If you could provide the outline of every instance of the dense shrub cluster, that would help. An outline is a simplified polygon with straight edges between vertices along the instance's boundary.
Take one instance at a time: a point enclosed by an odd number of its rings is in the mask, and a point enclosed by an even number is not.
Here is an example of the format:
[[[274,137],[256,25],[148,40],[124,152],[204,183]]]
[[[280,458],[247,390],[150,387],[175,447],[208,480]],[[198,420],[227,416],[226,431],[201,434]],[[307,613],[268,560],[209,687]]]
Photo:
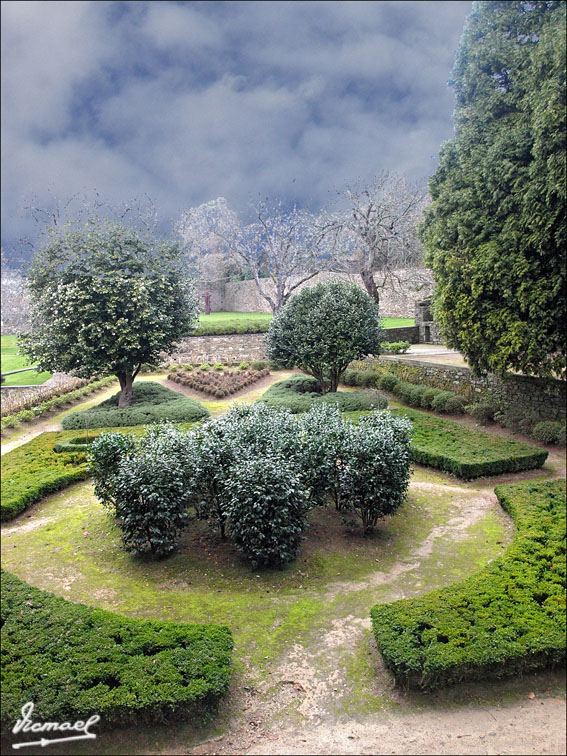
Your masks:
[[[438,417],[421,411],[405,409],[395,409],[392,414],[405,416],[413,420],[412,457],[416,463],[442,470],[463,479],[470,479],[482,476],[495,475],[506,472],[515,472],[542,467],[548,455],[547,451],[520,442],[503,438],[468,428],[452,420]]]
[[[268,375],[269,371],[265,369],[255,370],[225,370],[223,365],[215,366],[216,372],[197,370],[186,371],[182,370],[168,375],[169,379],[180,384],[201,392],[209,394],[218,398],[223,398],[238,391]]]
[[[323,395],[318,382],[314,378],[303,375],[294,375],[273,385],[262,396],[260,401],[273,408],[288,408],[294,413],[307,412],[314,404],[333,404],[343,411],[362,411],[376,409],[383,409],[388,406],[386,398],[375,389],[353,392],[331,392]]]
[[[232,638],[229,628],[216,625],[193,625],[126,617],[84,605],[72,603],[30,586],[9,573],[2,572],[2,726],[10,729],[19,717],[23,702],[34,701],[34,719],[44,721],[84,721],[95,712],[101,716],[103,726],[115,723],[125,723],[136,718],[160,720],[177,710],[191,711],[195,716],[205,716],[228,689],[231,671]]]
[[[122,409],[118,409],[119,392],[93,408],[79,412],[70,414],[63,418],[62,425],[63,429],[78,429],[143,425],[163,421],[178,422],[195,422],[208,416],[209,412],[197,400],[182,396],[178,393],[154,382],[134,383],[132,401],[131,405]]]
[[[398,682],[405,686],[429,689],[465,680],[483,680],[490,675],[502,676],[562,663],[565,659],[565,480],[497,486],[495,490],[501,504],[513,516],[518,529],[515,539],[504,555],[481,572],[465,581],[422,597],[374,607],[371,613],[375,638],[379,649]]]
[[[384,412],[355,426],[344,420],[336,406],[320,404],[298,420],[288,410],[274,410],[260,403],[250,406],[235,406],[221,418],[210,420],[194,431],[184,433],[170,426],[155,427],[143,439],[126,441],[118,434],[103,434],[91,445],[90,458],[96,493],[103,502],[114,507],[127,549],[161,556],[175,550],[187,507],[234,543],[253,565],[283,566],[297,555],[310,506],[324,504],[330,496],[341,511],[359,517],[365,532],[370,532],[379,518],[394,511],[404,498],[409,480],[410,446],[410,423]]]
[[[348,368],[343,375],[343,383],[350,386],[373,386],[393,393],[402,401],[412,407],[419,407],[445,413],[460,414],[464,412],[465,399],[452,392],[430,387],[424,384],[415,384],[401,380],[390,373],[379,372],[375,370]]]
[[[52,389],[40,389],[31,393],[25,392],[24,396],[14,396],[2,397],[2,418],[0,422],[0,429],[3,430],[44,415],[53,410],[66,404],[77,401],[87,395],[113,382],[115,378],[111,376],[89,382],[85,380],[73,378]],[[78,388],[69,388],[78,384]],[[13,393],[20,395],[19,391]]]
[[[465,410],[473,417],[482,422],[496,421],[502,426],[516,433],[520,433],[529,436],[545,444],[558,444],[565,445],[565,439],[566,429],[565,422],[546,420],[542,419],[540,413],[533,409],[510,406],[506,407],[502,406],[498,399],[489,397],[466,407]]]

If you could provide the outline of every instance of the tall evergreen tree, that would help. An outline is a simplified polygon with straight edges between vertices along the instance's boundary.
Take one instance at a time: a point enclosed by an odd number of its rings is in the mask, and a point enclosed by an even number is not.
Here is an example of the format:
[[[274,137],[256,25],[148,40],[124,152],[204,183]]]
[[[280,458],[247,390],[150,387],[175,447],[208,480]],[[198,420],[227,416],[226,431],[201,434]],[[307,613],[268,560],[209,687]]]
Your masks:
[[[436,316],[447,344],[462,351],[475,372],[491,371],[500,374],[511,369],[538,376],[565,376],[565,192],[566,171],[565,132],[565,3],[556,1],[529,2],[508,1],[500,2],[476,2],[466,24],[450,82],[456,93],[455,136],[442,146],[439,168],[430,180],[431,204],[421,228],[427,263],[433,270],[436,282],[434,304]]]

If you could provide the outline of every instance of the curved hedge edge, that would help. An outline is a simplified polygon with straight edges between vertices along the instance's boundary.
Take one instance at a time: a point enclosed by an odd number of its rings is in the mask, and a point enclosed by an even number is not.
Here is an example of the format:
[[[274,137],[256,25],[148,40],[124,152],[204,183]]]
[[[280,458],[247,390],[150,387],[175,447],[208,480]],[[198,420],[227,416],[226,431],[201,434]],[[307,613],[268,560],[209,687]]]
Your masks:
[[[404,687],[425,690],[460,682],[506,676],[564,663],[566,650],[565,613],[565,480],[498,485],[495,490],[501,504],[515,520],[518,530],[512,543],[501,557],[482,571],[461,582],[419,598],[374,606],[370,612],[377,646],[397,683]]]
[[[77,721],[99,713],[102,722],[94,726],[93,731],[128,722],[163,721],[180,710],[189,711],[194,717],[206,720],[213,714],[219,699],[228,689],[231,674],[232,636],[228,627],[213,624],[199,625],[129,617],[71,602],[29,585],[10,573],[2,572],[2,730],[11,728],[19,716],[22,705],[31,700],[35,703],[33,719],[45,721]]]

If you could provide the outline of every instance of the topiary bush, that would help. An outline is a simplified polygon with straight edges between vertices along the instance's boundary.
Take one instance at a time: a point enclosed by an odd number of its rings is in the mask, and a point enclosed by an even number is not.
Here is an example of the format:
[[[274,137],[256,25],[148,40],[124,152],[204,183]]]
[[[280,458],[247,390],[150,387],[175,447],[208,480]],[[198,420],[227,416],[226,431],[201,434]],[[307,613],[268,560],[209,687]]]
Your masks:
[[[123,546],[128,551],[139,553],[149,553],[155,558],[167,556],[177,547],[181,531],[188,521],[187,507],[189,503],[190,489],[187,484],[186,453],[186,434],[170,425],[163,424],[148,431],[146,435],[139,439],[117,433],[102,434],[93,442],[89,456],[89,468],[95,481],[95,493],[102,503],[113,507],[122,533]]]
[[[405,418],[393,417],[389,412],[381,412],[361,418],[360,423],[352,429],[348,436],[348,442],[340,470],[342,509],[354,514],[361,520],[364,534],[371,533],[379,519],[396,511],[405,498],[409,484],[411,453],[411,422]]]
[[[250,560],[253,567],[282,567],[297,557],[301,542],[301,536],[306,526],[306,517],[308,510],[308,493],[296,468],[284,456],[263,456],[242,460],[232,468],[231,474],[226,483],[228,498],[227,509],[231,542]]]
[[[352,361],[368,355],[379,353],[381,328],[377,304],[362,289],[354,284],[338,281],[333,281],[305,288],[291,298],[272,319],[266,340],[268,358],[288,368],[296,366],[315,377],[322,393],[335,392],[341,375]]]
[[[565,427],[562,423],[554,421],[543,421],[538,423],[537,423],[533,429],[533,437],[540,442],[547,444],[558,444],[560,440],[562,433],[565,434]]]
[[[396,387],[400,382],[398,378],[394,375],[390,374],[382,374],[379,379],[379,387],[387,391],[394,391]]]
[[[352,426],[351,422],[345,422],[337,405],[318,403],[312,406],[309,411],[300,416],[299,423],[301,438],[301,465],[309,494],[309,500],[312,505],[326,505],[330,498],[338,512],[342,509],[341,469],[351,444]]]
[[[64,416],[61,424],[64,429],[78,429],[143,425],[162,421],[179,422],[195,422],[209,416],[209,411],[194,399],[182,395],[157,383],[149,382],[133,383],[132,404],[124,409],[118,409],[119,392],[93,408]]]
[[[472,404],[465,407],[465,411],[474,418],[482,422],[493,421],[497,408],[493,403],[484,401]]]

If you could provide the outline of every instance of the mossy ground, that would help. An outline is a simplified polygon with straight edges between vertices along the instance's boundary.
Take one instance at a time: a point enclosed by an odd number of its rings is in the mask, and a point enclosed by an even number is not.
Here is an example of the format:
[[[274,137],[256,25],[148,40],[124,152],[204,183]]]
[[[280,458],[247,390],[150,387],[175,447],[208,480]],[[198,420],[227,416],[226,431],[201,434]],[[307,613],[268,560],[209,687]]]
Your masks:
[[[376,603],[419,595],[472,574],[502,553],[512,538],[510,522],[491,495],[491,479],[463,484],[448,476],[415,467],[409,498],[397,514],[380,525],[370,538],[363,538],[357,530],[345,528],[334,510],[315,510],[298,560],[283,570],[253,571],[240,556],[197,520],[186,530],[180,551],[167,560],[155,562],[133,557],[120,548],[120,534],[109,512],[95,499],[90,482],[79,483],[40,502],[3,529],[3,567],[31,583],[72,600],[118,611],[123,614],[190,622],[219,622],[231,627],[235,641],[233,686],[215,722],[203,729],[181,719],[175,730],[160,726],[128,731],[97,741],[97,753],[169,753],[182,742],[185,750],[198,742],[246,726],[258,709],[276,726],[304,725],[314,716],[335,721],[355,721],[380,712],[459,706],[472,699],[482,702],[521,695],[516,685],[463,686],[448,694],[443,692],[427,697],[397,692],[374,647],[369,628],[369,608]],[[226,411],[229,402],[202,402],[216,415]],[[542,686],[552,680],[553,691],[559,690],[561,680],[542,676]],[[92,753],[88,745],[75,744],[74,753]],[[312,689],[300,680],[313,680]],[[257,398],[252,391],[245,401]]]

